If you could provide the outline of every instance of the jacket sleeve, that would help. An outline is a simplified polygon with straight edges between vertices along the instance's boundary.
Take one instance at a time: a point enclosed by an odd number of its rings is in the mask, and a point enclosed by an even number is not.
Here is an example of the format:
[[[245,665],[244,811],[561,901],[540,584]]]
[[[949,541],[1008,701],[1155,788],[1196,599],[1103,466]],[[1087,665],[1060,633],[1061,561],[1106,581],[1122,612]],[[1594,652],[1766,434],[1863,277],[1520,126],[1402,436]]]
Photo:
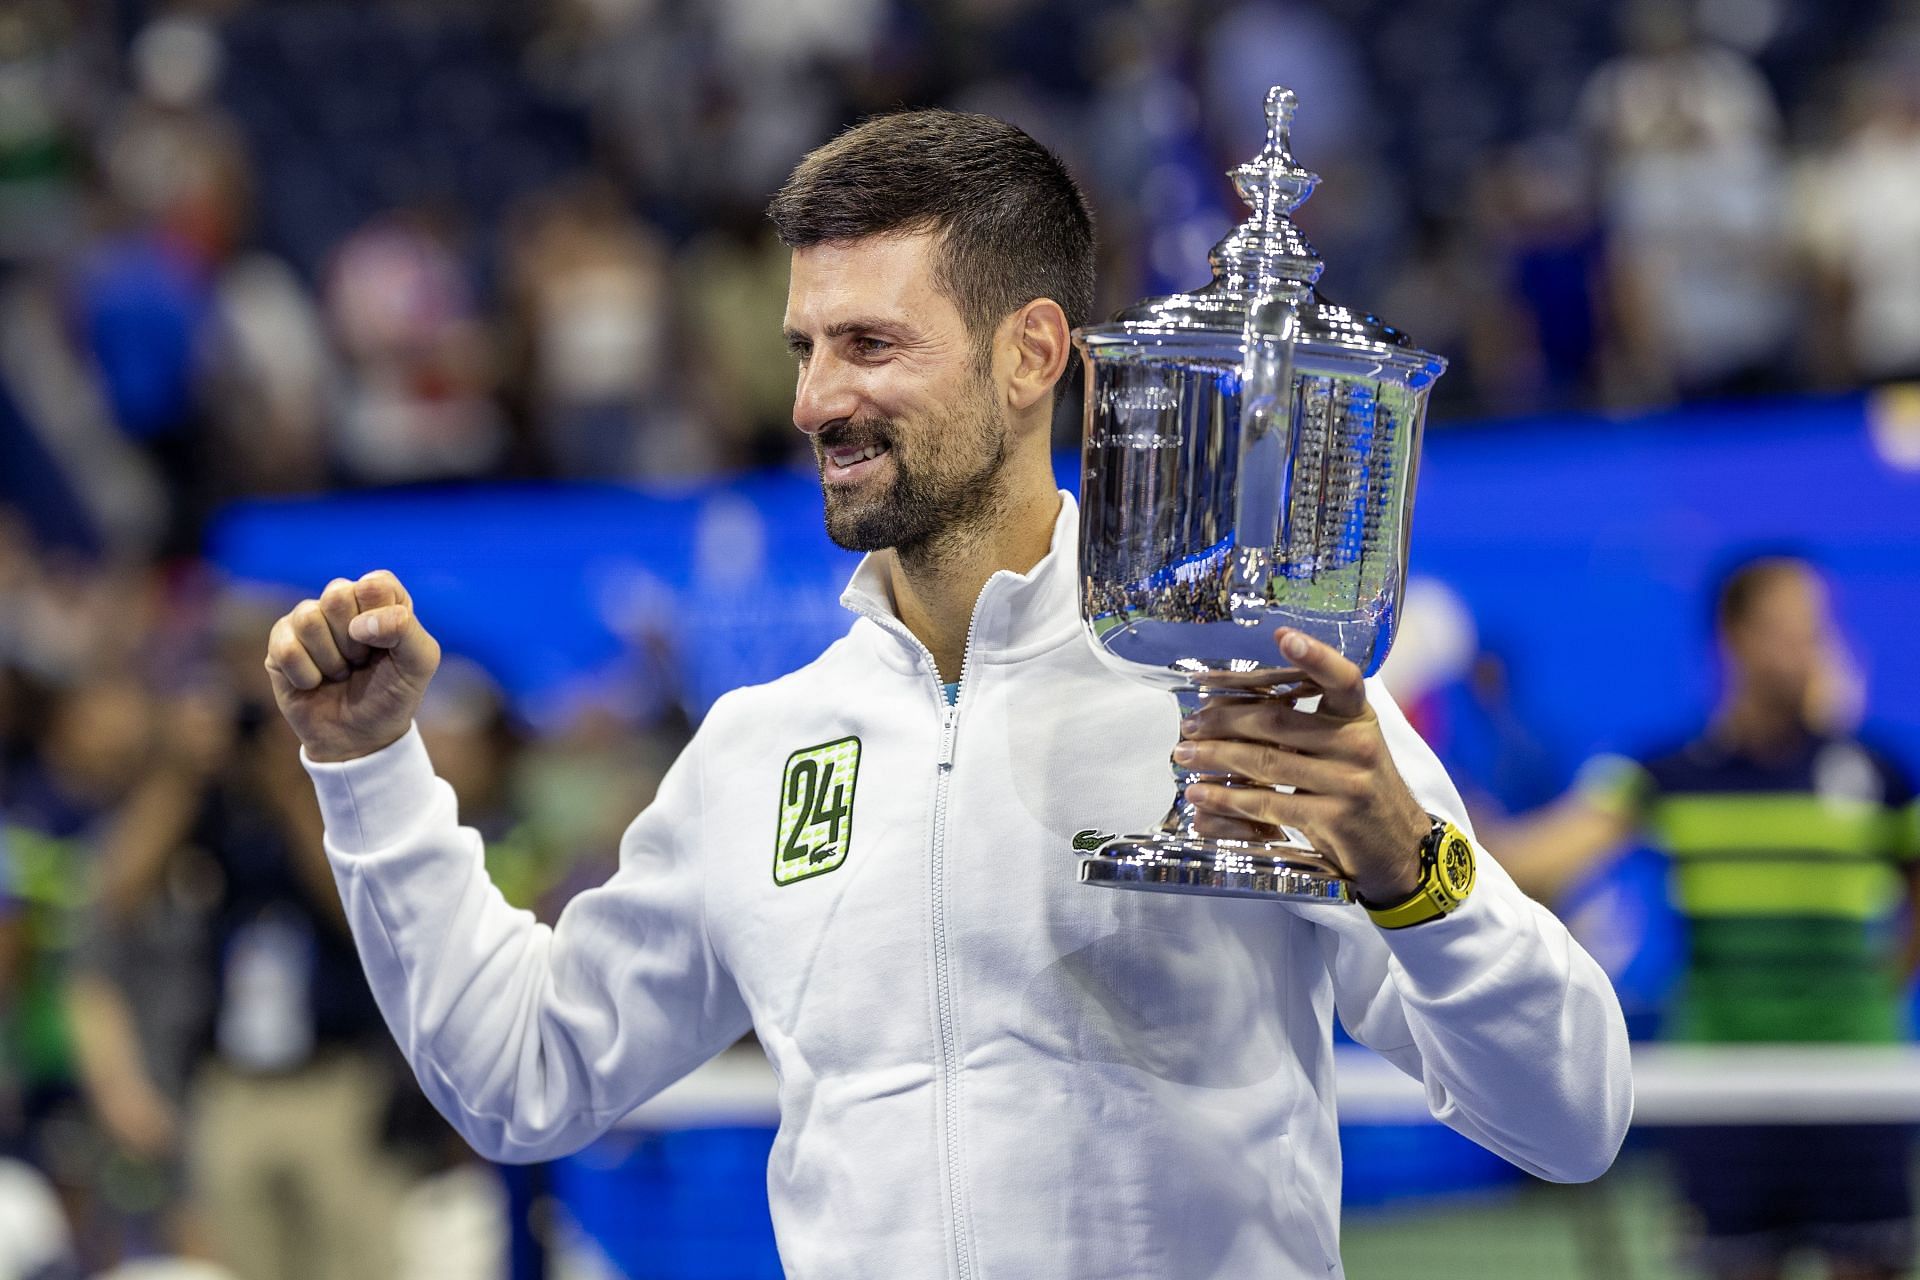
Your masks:
[[[583,1146],[643,1101],[738,1039],[751,1025],[739,993],[707,938],[696,834],[703,808],[695,746],[668,771],[655,799],[623,834],[618,871],[607,883],[576,896],[551,929],[507,903],[486,874],[480,834],[459,824],[452,787],[435,775],[416,727],[397,742],[372,755],[342,763],[307,762],[324,816],[326,848],[362,962],[387,1023],[432,1102],[482,1155],[509,1162],[552,1158]]]
[[[1610,980],[1555,916],[1524,894],[1477,842],[1477,885],[1459,909],[1445,918],[1398,930],[1381,930],[1361,911],[1319,912],[1323,951],[1333,979],[1336,1008],[1349,1033],[1422,1083],[1434,1117],[1529,1172],[1557,1183],[1589,1180],[1608,1170],[1623,1141],[1632,1113],[1631,1063],[1624,1019]],[[1368,681],[1369,694],[1397,768],[1423,807],[1471,833],[1464,807],[1439,761],[1376,681]]]

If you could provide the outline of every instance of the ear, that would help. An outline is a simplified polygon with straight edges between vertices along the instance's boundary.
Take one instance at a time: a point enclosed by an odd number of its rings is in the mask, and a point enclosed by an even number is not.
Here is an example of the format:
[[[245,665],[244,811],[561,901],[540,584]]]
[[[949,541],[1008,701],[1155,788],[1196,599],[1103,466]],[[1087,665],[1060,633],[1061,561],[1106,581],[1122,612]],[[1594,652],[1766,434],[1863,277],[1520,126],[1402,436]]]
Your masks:
[[[1007,392],[1012,409],[1024,411],[1050,397],[1054,387],[1064,373],[1072,351],[1068,324],[1061,306],[1051,299],[1043,297],[1032,300],[1002,322],[999,337],[1002,359],[1012,360]]]

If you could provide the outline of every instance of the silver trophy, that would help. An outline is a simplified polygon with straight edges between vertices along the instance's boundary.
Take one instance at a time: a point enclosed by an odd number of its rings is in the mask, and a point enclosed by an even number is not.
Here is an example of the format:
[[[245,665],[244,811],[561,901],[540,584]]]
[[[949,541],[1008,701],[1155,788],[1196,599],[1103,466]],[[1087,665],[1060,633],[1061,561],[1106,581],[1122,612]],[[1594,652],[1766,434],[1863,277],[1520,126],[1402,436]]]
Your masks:
[[[1378,320],[1323,301],[1314,289],[1324,265],[1289,217],[1319,182],[1291,157],[1288,135],[1296,97],[1278,86],[1267,95],[1268,139],[1262,153],[1229,175],[1253,212],[1210,251],[1214,280],[1196,292],[1146,300],[1073,336],[1087,368],[1080,538],[1083,621],[1098,657],[1118,672],[1175,692],[1187,714],[1209,699],[1294,697],[1303,691],[1300,674],[1283,668],[1273,632],[1284,625],[1319,637],[1372,675],[1388,653],[1403,592],[1414,483],[1427,396],[1445,364]],[[1173,892],[1347,903],[1352,890],[1337,868],[1291,831],[1277,841],[1214,840],[1197,834],[1184,790],[1200,776],[1175,768],[1176,802],[1156,831],[1109,840],[1080,864],[1083,883]],[[1218,775],[1206,779],[1246,786],[1257,784]]]

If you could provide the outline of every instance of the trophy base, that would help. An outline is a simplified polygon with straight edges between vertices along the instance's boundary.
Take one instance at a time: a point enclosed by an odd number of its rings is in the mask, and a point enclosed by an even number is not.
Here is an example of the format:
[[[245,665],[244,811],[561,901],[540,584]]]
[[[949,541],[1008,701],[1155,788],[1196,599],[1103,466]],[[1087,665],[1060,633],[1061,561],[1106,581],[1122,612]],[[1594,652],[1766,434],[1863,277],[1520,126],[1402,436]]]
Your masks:
[[[1287,900],[1340,904],[1354,901],[1349,882],[1296,846],[1142,835],[1110,841],[1080,862],[1079,882],[1106,887],[1192,895]]]

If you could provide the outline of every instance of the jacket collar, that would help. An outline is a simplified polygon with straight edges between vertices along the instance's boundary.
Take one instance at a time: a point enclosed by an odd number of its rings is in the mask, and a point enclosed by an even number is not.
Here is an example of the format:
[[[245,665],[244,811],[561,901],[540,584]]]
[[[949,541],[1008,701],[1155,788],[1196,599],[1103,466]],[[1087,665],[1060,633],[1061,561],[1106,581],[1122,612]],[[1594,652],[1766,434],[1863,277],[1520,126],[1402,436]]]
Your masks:
[[[1078,510],[1073,494],[1060,490],[1061,502],[1049,550],[1025,575],[1002,569],[989,576],[975,605],[968,654],[973,661],[1000,662],[1019,661],[1075,638],[1080,631],[1077,559]],[[868,619],[902,643],[903,657],[917,658],[918,643],[897,616],[888,584],[885,558],[890,551],[864,555],[840,599],[842,606]]]

